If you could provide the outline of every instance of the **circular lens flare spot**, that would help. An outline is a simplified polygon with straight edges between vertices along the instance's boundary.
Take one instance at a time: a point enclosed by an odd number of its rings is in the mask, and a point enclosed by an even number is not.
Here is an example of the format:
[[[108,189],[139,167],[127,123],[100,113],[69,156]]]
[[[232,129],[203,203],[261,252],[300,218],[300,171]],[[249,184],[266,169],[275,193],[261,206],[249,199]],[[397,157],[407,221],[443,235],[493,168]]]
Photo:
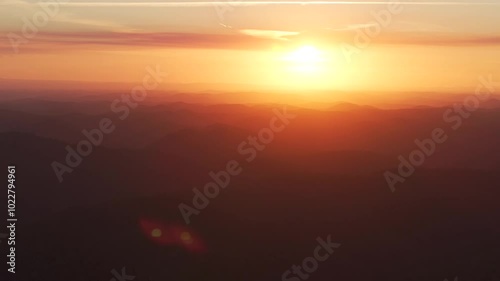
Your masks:
[[[181,240],[188,244],[192,243],[192,238],[190,233],[188,232],[182,232],[181,235]]]
[[[152,230],[151,235],[151,236],[156,238],[161,237],[162,233],[162,231],[160,229],[156,228]]]

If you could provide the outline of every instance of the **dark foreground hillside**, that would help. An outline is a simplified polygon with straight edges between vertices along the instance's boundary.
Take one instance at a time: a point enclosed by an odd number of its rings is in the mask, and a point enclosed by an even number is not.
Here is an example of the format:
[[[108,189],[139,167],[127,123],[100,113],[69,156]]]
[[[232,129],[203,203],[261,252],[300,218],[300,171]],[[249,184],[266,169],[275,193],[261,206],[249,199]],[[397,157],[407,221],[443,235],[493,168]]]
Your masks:
[[[0,134],[0,150],[2,165],[15,164],[17,168],[18,250],[17,267],[19,280],[63,281],[72,280],[112,280],[112,269],[121,270],[141,281],[172,280],[282,280],[282,274],[314,253],[318,237],[342,244],[308,276],[306,280],[381,280],[440,281],[458,276],[460,280],[500,280],[499,203],[500,188],[499,112],[495,110],[480,111],[438,148],[432,157],[392,193],[383,176],[386,169],[397,170],[398,155],[407,155],[415,148],[414,139],[427,137],[435,127],[441,126],[441,109],[334,111],[294,110],[298,117],[249,163],[237,152],[238,145],[265,125],[273,114],[268,107],[239,107],[235,112],[231,106],[197,109],[195,105],[182,105],[182,111],[159,110],[155,107],[142,109],[139,119],[146,120],[144,132],[158,131],[156,135],[138,133],[139,126],[127,122],[116,134],[129,135],[135,145],[127,145],[127,139],[117,138],[98,147],[59,183],[51,166],[52,161],[64,161],[66,144],[75,145],[75,135],[63,134],[57,124],[65,123],[77,133],[81,124],[91,125],[90,119],[82,117],[50,116],[14,111],[1,113],[17,117],[1,123],[11,126]],[[230,159],[241,162],[242,173],[231,178],[230,184],[186,225],[178,208],[180,203],[192,204],[194,186],[200,189],[211,180],[209,172],[222,170]],[[295,275],[290,275],[288,280],[302,280]]]

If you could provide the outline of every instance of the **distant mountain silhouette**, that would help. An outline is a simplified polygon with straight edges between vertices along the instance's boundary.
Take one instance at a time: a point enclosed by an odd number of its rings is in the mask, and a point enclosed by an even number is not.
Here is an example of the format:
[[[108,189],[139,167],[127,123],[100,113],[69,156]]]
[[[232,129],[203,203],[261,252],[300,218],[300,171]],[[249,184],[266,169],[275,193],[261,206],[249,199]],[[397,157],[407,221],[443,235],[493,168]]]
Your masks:
[[[309,280],[388,280],[443,280],[458,275],[460,280],[491,280],[499,276],[500,234],[498,198],[500,182],[500,110],[490,105],[471,114],[456,131],[442,119],[446,106],[387,109],[345,103],[329,108],[317,109],[289,106],[286,111],[297,116],[249,163],[238,151],[238,145],[268,126],[275,113],[272,109],[283,110],[281,103],[246,104],[234,102],[209,104],[201,103],[151,101],[140,105],[123,121],[107,110],[111,95],[101,98],[85,96],[88,102],[36,99],[0,103],[0,151],[2,166],[16,164],[19,226],[19,280],[27,281],[110,280],[112,268],[119,270],[123,267],[138,280],[223,280],[262,281],[281,280],[283,272],[314,253],[318,237],[331,236],[332,242],[341,243],[330,258],[321,263]],[[434,128],[443,128],[449,140],[436,146],[436,152],[392,193],[383,175],[386,170],[397,171],[400,155],[406,157],[417,148],[414,140],[430,138]],[[59,183],[51,165],[55,161],[65,164],[67,145],[74,148],[83,138],[81,130],[95,128],[104,116],[115,121],[116,131],[106,136],[102,145],[97,147]],[[203,209],[186,226],[179,210],[180,202],[193,206],[194,188],[201,190],[211,181],[210,172],[223,170],[228,160],[238,160],[243,172],[231,178],[228,186]],[[165,230],[181,230],[202,241],[207,251],[194,252],[176,243],[159,243],[143,222]]]

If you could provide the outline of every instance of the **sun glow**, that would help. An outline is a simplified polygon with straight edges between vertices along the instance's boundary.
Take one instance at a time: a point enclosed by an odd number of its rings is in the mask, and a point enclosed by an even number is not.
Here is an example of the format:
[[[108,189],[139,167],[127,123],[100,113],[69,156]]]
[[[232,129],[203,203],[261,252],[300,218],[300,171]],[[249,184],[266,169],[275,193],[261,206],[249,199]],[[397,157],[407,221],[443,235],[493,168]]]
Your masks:
[[[303,44],[292,49],[284,48],[277,48],[267,53],[267,60],[263,60],[266,66],[262,68],[266,72],[262,74],[265,81],[269,81],[269,84],[284,90],[291,90],[298,91],[306,95],[310,96],[310,92],[306,92],[302,90],[325,90],[344,81],[345,71],[349,69],[342,61],[342,54],[336,49],[329,46],[323,46],[312,44]]]
[[[315,73],[321,70],[322,65],[325,61],[324,53],[315,47],[310,45],[306,45],[299,48],[289,53],[284,56],[284,60],[289,63],[289,69],[295,71],[305,73]]]

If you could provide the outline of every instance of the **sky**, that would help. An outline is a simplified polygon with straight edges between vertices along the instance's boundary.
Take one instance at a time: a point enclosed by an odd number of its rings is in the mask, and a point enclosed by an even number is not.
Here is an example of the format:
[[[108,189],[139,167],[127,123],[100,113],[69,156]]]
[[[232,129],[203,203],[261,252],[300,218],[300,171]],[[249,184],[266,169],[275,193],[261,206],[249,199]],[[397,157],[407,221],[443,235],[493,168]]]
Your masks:
[[[490,74],[500,76],[500,0],[475,1],[469,0],[441,1],[249,1],[222,2],[182,1],[115,1],[77,0],[67,1],[1,0],[0,5],[0,79],[106,82],[129,82],[141,80],[148,65],[160,65],[170,73],[168,85],[207,83],[223,91],[228,84],[261,85],[283,89],[373,90],[380,91],[431,91],[452,92],[467,91],[475,88],[478,76]]]

